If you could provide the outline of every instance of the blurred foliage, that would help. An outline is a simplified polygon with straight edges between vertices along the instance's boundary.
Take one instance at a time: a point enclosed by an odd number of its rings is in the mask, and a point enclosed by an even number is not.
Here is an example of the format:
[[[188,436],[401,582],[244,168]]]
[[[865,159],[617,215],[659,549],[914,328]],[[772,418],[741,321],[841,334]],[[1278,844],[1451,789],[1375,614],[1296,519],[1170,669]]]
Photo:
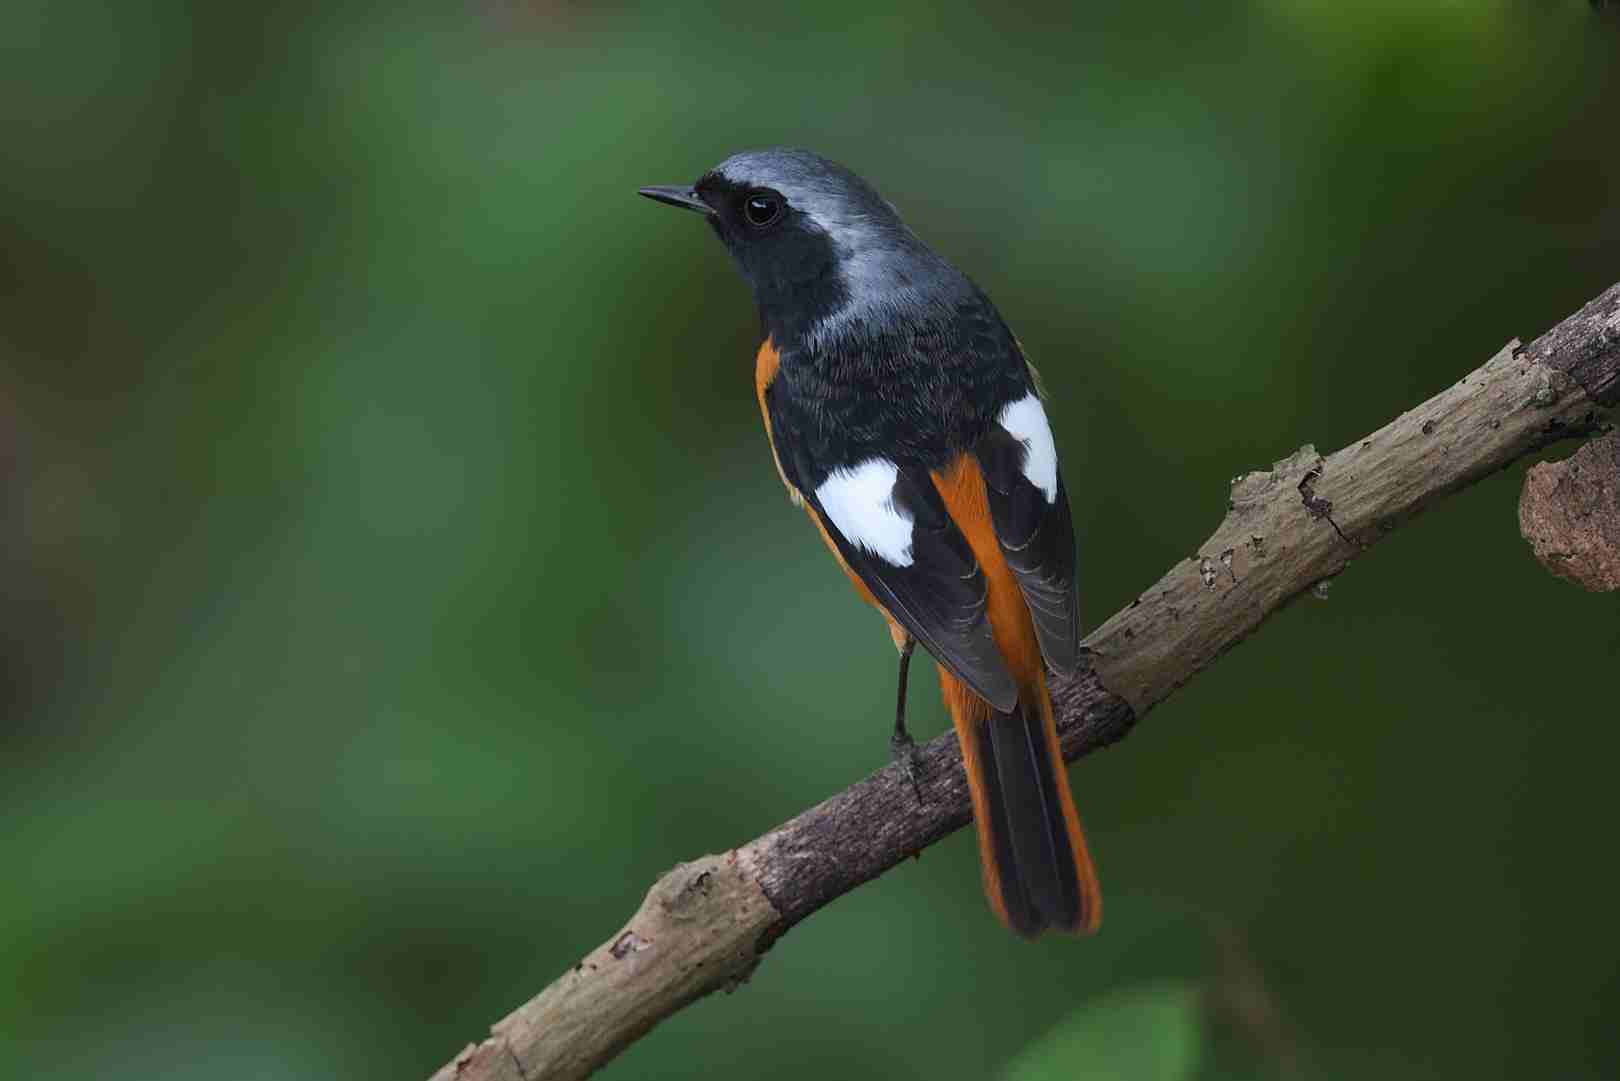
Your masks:
[[[1220,516],[1227,478],[1313,443],[1340,446],[1616,280],[1620,24],[1578,0],[961,7],[404,6],[12,0],[0,12],[0,813],[0,1073],[21,1078],[422,1077],[619,926],[657,872],[748,838],[885,761],[893,652],[778,487],[752,401],[753,319],[744,289],[701,224],[635,199],[637,184],[688,181],[732,149],[807,144],[864,172],[995,297],[1045,375],[1081,537],[1084,614],[1094,624],[1187,553]],[[1471,489],[1349,569],[1327,603],[1300,602],[1154,714],[1123,746],[1074,768],[1110,909],[1099,938],[1021,945],[987,915],[966,833],[836,904],[780,943],[746,990],[683,1011],[603,1076],[941,1078],[990,1077],[1056,1025],[1074,1077],[1183,1053],[1185,999],[1136,1001],[1132,988],[1222,986],[1233,952],[1313,1076],[1599,1078],[1620,1075],[1620,992],[1603,800],[1620,747],[1612,692],[1586,680],[1620,655],[1616,604],[1549,579],[1515,536],[1517,469]],[[1200,1076],[1290,1073],[1262,1050],[1201,1058]],[[918,694],[918,728],[939,728],[939,706]]]
[[[1026,1047],[1002,1075],[1004,1081],[1185,1081],[1196,1076],[1199,1048],[1202,1041],[1198,989],[1193,986],[1173,984],[1105,994],[1079,1008],[1055,1030]]]

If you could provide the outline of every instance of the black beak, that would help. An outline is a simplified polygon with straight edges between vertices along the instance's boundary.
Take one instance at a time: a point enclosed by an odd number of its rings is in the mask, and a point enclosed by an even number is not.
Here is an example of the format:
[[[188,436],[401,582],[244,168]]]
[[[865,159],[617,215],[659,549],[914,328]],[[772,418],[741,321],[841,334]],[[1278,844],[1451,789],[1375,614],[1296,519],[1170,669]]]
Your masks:
[[[713,209],[699,197],[693,188],[680,186],[650,186],[638,189],[640,195],[661,203],[709,215],[713,213]]]

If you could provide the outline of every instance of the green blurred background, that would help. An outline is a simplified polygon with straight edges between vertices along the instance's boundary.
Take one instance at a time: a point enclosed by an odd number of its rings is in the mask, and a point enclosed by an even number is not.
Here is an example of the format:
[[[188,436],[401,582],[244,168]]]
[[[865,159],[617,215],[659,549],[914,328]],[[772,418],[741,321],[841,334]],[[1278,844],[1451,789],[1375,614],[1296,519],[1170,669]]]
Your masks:
[[[205,5],[12,0],[0,12],[0,867],[0,1076],[54,1078],[422,1078],[621,925],[655,875],[682,859],[738,844],[886,761],[893,650],[779,488],[752,399],[753,314],[743,285],[701,223],[634,198],[636,185],[688,181],[732,150],[804,144],[860,170],[993,295],[1045,375],[1081,538],[1084,618],[1092,626],[1190,551],[1219,520],[1229,478],[1312,443],[1339,447],[1478,365],[1512,335],[1530,339],[1620,277],[1620,13],[1579,3],[1275,0],[1245,4],[1041,5],[1024,13],[832,3],[802,14],[753,3],[712,7]],[[603,1072],[606,1078],[915,1078],[1048,1077],[1620,1077],[1620,958],[1611,796],[1620,738],[1610,680],[1620,648],[1616,598],[1584,595],[1538,568],[1514,526],[1519,469],[1472,488],[1353,565],[1324,602],[1300,601],[1074,776],[1109,900],[1100,938],[1014,942],[985,910],[967,832],[819,913],[776,947],[748,987],[681,1012]],[[921,732],[944,726],[932,689],[914,699]]]

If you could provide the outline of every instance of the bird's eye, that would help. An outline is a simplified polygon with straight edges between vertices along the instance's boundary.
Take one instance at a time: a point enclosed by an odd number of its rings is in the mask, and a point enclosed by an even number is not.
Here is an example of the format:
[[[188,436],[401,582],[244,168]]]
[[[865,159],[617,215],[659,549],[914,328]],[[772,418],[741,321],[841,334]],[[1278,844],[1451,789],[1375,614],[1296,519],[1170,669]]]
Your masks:
[[[749,193],[743,201],[743,214],[749,225],[762,229],[775,223],[782,215],[784,208],[784,202],[780,195],[773,192],[760,190]]]

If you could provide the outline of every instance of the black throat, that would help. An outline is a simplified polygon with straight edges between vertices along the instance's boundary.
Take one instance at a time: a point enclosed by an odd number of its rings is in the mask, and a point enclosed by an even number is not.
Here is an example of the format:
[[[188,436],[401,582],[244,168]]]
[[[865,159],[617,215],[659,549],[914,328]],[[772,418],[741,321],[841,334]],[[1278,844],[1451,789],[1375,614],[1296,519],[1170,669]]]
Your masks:
[[[816,328],[849,305],[851,297],[850,287],[840,268],[838,254],[830,237],[816,232],[806,232],[776,258],[762,260],[748,271],[763,331],[783,352],[804,350]]]
[[[711,219],[711,224],[729,250],[751,288],[761,320],[763,333],[775,342],[779,350],[797,349],[805,343],[814,328],[849,303],[850,288],[840,269],[839,256],[832,238],[804,220],[790,222],[767,244],[740,244],[728,232],[725,221]]]

